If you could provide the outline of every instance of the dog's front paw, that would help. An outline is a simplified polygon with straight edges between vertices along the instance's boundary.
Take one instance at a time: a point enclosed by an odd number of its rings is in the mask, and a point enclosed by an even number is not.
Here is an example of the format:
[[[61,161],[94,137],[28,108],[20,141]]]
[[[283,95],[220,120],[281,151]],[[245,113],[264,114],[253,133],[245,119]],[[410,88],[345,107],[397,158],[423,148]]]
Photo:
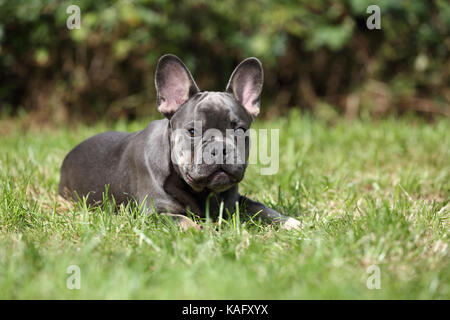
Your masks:
[[[185,218],[178,221],[178,225],[182,230],[187,231],[192,228],[196,230],[201,230],[202,228],[202,227],[190,219],[189,218]]]
[[[192,228],[197,230],[201,230],[203,228],[202,227],[187,217],[183,215],[178,214],[162,213],[161,214],[166,216],[172,219],[173,222],[180,228],[185,231],[186,231]]]
[[[289,217],[287,220],[282,223],[282,229],[289,230],[298,230],[302,228],[303,226],[303,225],[299,220]]]

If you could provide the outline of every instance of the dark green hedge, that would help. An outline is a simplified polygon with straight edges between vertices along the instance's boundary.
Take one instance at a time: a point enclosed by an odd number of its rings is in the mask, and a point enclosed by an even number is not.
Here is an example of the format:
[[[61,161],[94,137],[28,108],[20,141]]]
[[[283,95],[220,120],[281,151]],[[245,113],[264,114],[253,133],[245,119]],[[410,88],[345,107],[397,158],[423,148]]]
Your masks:
[[[174,53],[184,60],[193,73],[202,90],[222,90],[235,65],[246,56],[257,56],[263,61],[265,72],[264,102],[266,115],[275,115],[293,107],[309,109],[318,114],[344,114],[352,117],[363,113],[376,115],[413,110],[426,114],[447,113],[450,96],[448,85],[449,73],[449,54],[450,7],[447,1],[372,1],[357,0],[345,1],[213,1],[209,0],[171,1],[103,1],[93,0],[71,1],[16,1],[0,0],[0,110],[15,114],[20,107],[44,119],[63,120],[73,116],[95,119],[102,117],[133,117],[153,112],[155,100],[153,74],[157,59],[164,53]],[[381,7],[381,30],[368,30],[366,26],[366,7],[375,3]],[[66,7],[76,3],[81,9],[81,30],[66,29]]]

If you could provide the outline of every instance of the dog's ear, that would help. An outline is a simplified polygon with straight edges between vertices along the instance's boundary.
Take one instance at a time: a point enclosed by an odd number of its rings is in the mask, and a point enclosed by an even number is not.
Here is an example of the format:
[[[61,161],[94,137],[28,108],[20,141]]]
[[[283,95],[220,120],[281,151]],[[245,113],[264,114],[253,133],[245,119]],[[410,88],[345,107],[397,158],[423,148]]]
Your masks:
[[[249,113],[253,116],[258,115],[260,110],[260,99],[263,83],[263,70],[261,62],[256,58],[252,57],[246,59],[239,64],[233,72],[227,86],[226,91],[232,93],[234,96]]]
[[[188,100],[193,95],[200,91],[199,90],[190,72],[180,59],[174,55],[166,54],[159,59],[155,75],[155,85],[157,93],[157,103],[159,111],[168,118],[170,118],[180,106]]]

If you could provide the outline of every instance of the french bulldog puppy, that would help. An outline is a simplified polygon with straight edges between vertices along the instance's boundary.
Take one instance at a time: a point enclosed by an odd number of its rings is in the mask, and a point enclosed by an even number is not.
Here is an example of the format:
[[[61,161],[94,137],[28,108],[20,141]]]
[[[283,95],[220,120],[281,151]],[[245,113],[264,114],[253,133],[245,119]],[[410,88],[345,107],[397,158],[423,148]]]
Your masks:
[[[278,223],[285,229],[300,228],[300,222],[239,194],[238,183],[243,179],[249,156],[249,137],[247,133],[254,118],[260,112],[260,96],[263,84],[263,71],[261,63],[257,58],[248,58],[241,62],[232,73],[225,91],[221,92],[200,91],[191,74],[178,57],[168,54],[160,57],[155,76],[158,109],[166,119],[152,121],[144,130],[132,133],[116,132],[107,132],[96,135],[77,145],[65,158],[62,165],[59,192],[65,198],[76,198],[88,195],[88,203],[94,204],[102,201],[105,185],[118,204],[133,199],[145,204],[148,209],[169,216],[184,229],[199,226],[186,216],[188,210],[201,217],[205,217],[207,202],[210,216],[217,217],[222,202],[224,212],[234,212],[238,202],[243,214],[258,217],[270,223]]]

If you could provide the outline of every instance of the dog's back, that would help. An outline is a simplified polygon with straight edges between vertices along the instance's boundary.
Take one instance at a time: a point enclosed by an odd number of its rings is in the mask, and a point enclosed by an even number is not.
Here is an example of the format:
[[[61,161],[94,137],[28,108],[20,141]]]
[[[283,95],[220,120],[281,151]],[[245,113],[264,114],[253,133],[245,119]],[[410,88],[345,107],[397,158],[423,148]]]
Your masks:
[[[128,185],[125,180],[129,178],[124,172],[120,172],[119,168],[120,164],[123,159],[124,150],[127,146],[130,138],[137,133],[113,132],[106,132],[94,136],[84,141],[75,147],[65,158],[62,165],[59,192],[63,197],[76,199],[77,197],[81,197],[89,195],[89,203],[102,201],[102,194],[105,190],[105,184],[113,188]],[[126,200],[120,198],[115,201],[120,202]],[[112,189],[110,193],[116,195]]]

